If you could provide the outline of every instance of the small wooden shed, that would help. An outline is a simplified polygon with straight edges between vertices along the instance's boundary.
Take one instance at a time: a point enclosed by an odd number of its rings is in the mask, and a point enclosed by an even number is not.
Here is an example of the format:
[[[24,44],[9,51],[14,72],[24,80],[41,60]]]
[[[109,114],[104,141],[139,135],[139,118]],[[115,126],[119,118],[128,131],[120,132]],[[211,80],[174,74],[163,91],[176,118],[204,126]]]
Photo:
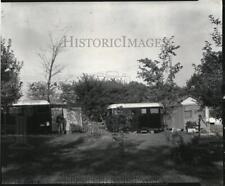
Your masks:
[[[195,99],[191,97],[187,97],[187,98],[181,101],[181,102],[174,106],[171,106],[170,111],[171,109],[171,113],[165,116],[165,123],[166,123],[168,128],[181,129],[186,129],[186,126],[187,122],[196,122],[197,125],[198,123],[199,116],[200,114],[205,121],[209,114],[208,112],[209,112],[207,108],[201,108],[201,107]],[[203,122],[201,127],[206,127],[204,123]]]
[[[82,126],[82,122],[81,109],[80,107],[69,107],[63,103],[50,103],[45,100],[21,100],[16,103],[11,105],[7,114],[2,112],[2,117],[3,129],[4,133],[9,134],[46,134],[57,133],[58,131],[56,120],[57,116],[61,116],[65,118],[66,122],[66,131],[68,132],[71,128],[71,124]]]

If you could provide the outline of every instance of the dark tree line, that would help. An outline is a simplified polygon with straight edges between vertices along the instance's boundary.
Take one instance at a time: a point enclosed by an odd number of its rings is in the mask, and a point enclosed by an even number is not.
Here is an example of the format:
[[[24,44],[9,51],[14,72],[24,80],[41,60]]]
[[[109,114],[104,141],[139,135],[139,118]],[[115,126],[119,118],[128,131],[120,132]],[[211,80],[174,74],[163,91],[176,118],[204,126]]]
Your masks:
[[[105,118],[106,110],[107,106],[114,103],[142,102],[149,100],[149,89],[143,84],[136,82],[125,83],[114,79],[110,80],[104,79],[99,79],[91,75],[83,74],[78,81],[75,81],[70,84],[62,84],[62,91],[63,91],[61,99],[65,100],[68,104],[73,105],[78,105],[82,107],[85,114],[91,119],[98,121],[100,121]]]

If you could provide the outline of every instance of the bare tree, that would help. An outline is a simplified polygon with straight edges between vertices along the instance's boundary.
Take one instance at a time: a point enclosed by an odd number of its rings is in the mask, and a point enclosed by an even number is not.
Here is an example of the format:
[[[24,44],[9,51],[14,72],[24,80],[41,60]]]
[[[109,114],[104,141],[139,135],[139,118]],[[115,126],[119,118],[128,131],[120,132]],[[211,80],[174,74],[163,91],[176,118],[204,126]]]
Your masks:
[[[53,88],[55,87],[56,83],[52,83],[52,78],[61,73],[65,66],[56,62],[56,60],[59,54],[63,51],[61,46],[63,41],[63,36],[58,38],[54,39],[51,33],[49,35],[50,44],[48,46],[47,50],[39,52],[38,55],[40,57],[44,71],[47,85],[46,94],[47,99],[50,103],[50,96]]]

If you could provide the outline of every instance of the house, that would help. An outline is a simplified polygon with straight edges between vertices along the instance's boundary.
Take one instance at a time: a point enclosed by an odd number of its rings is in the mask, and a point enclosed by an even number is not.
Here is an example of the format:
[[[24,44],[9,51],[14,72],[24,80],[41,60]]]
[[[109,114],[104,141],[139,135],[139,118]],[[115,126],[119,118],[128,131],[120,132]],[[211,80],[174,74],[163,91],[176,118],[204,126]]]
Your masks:
[[[9,107],[9,111],[8,114],[1,112],[2,116],[1,118],[2,128],[2,132],[6,134],[49,134],[58,132],[58,127],[56,122],[56,118],[60,115],[65,118],[66,122],[66,128],[67,132],[69,132],[71,124],[82,125],[81,111],[80,107],[69,108],[66,104],[62,103],[50,103],[45,100],[19,100],[17,103],[13,104]]]
[[[177,105],[173,106],[170,107],[171,112],[165,116],[165,124],[166,124],[168,128],[181,129],[186,129],[186,125],[189,121],[190,122],[198,124],[199,118],[199,116],[200,114],[203,120],[203,121],[201,121],[201,128],[203,128],[207,129],[207,125],[203,122],[204,121],[207,121],[209,117],[209,111],[208,107],[202,108],[201,107],[195,99],[191,97],[187,97],[187,98],[183,100],[179,103]]]

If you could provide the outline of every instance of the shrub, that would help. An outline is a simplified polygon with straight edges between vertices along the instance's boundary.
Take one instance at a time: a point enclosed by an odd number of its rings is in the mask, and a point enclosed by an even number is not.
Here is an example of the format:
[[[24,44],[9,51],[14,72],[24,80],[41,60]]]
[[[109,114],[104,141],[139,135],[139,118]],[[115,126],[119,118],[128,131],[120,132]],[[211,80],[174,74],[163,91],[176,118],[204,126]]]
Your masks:
[[[187,121],[186,124],[186,128],[194,128],[198,126],[196,122],[191,121]]]
[[[83,132],[83,130],[82,126],[73,124],[70,124],[70,129],[72,133],[79,132]]]
[[[186,144],[182,143],[178,146],[172,149],[171,154],[173,160],[179,164],[181,163],[195,166],[197,165],[201,165],[212,164],[214,160],[215,161],[222,160],[222,147],[218,146],[214,146],[209,143],[210,142],[200,143],[200,142],[198,137],[194,137],[191,142]]]
[[[223,136],[223,125],[210,125],[210,130],[213,134],[214,133],[219,136]]]
[[[106,120],[106,125],[109,131],[114,132],[124,131],[128,131],[132,129],[132,118],[131,113],[125,111],[121,111],[118,115],[112,115],[107,117]]]

